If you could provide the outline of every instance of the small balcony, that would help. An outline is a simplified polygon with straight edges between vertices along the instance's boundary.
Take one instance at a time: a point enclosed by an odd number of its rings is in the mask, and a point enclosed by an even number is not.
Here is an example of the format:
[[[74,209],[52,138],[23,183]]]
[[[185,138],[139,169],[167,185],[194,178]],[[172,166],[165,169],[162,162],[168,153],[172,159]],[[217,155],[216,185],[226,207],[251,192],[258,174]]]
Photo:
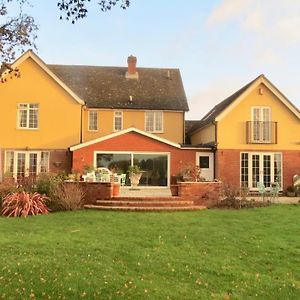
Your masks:
[[[273,122],[253,121],[247,121],[246,124],[246,138],[247,144],[277,144],[277,122]]]

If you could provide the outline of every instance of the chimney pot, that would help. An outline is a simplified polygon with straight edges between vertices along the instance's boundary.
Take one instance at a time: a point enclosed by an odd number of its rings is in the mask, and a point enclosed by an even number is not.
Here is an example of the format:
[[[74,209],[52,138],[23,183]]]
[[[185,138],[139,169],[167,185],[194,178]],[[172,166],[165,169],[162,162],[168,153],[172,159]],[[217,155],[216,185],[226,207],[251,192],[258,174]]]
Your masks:
[[[126,74],[126,78],[133,78],[137,79],[138,77],[138,72],[136,70],[137,57],[136,57],[132,55],[130,55],[127,59],[128,66],[128,70]]]

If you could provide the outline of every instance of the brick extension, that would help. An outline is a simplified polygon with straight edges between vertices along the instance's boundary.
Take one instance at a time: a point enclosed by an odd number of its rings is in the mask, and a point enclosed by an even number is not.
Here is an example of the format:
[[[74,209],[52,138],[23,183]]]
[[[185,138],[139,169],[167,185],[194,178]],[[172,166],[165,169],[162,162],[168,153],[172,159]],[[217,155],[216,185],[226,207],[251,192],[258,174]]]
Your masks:
[[[300,170],[300,151],[296,150],[278,150],[274,151],[262,150],[257,151],[249,150],[221,149],[216,152],[216,161],[218,162],[216,165],[216,178],[232,186],[236,187],[240,187],[240,152],[257,152],[255,153],[263,152],[281,152],[282,154],[283,183],[283,190],[293,183],[292,179],[295,174],[299,174]]]

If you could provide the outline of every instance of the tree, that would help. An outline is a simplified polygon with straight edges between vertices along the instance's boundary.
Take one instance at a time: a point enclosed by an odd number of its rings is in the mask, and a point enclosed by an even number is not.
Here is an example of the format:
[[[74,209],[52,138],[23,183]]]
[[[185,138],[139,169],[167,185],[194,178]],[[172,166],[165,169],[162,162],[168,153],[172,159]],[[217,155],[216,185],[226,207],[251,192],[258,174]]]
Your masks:
[[[15,59],[18,54],[24,52],[26,48],[36,48],[35,43],[38,28],[33,17],[24,13],[24,6],[30,4],[30,0],[0,0],[0,62],[2,62],[6,68],[8,67],[7,63]],[[73,23],[83,18],[87,17],[88,11],[88,3],[97,1],[101,11],[105,12],[110,10],[119,3],[122,9],[128,8],[130,4],[130,0],[57,0],[57,6],[61,13],[60,19],[64,19]],[[19,8],[19,12],[17,16],[11,17],[8,11],[11,4],[17,4]]]
[[[66,20],[70,21],[74,24],[78,19],[84,18],[87,16],[88,10],[87,6],[88,2],[91,2],[91,0],[60,0],[57,4],[59,9],[63,13]],[[127,9],[128,8],[130,4],[130,0],[102,0],[98,2],[98,4],[103,12],[105,12],[110,10],[119,3],[121,8],[123,9]],[[60,18],[63,19],[63,17],[61,14]]]
[[[9,2],[12,2],[13,0],[0,0],[0,20],[6,19],[4,23],[0,25],[0,60],[3,62],[7,62],[15,59],[16,54],[18,50],[21,50],[27,47],[35,47],[34,42],[36,38],[36,31],[38,30],[38,26],[34,23],[34,18],[23,13],[22,9],[27,0],[14,0],[19,5],[19,12],[17,16],[9,17],[8,19],[8,10]]]

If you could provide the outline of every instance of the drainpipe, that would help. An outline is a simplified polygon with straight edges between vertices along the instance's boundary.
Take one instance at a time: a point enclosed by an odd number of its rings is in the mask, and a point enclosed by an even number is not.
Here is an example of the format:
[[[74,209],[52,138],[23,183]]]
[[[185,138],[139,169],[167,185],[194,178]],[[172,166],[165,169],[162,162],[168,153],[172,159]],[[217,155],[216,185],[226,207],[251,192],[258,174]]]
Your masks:
[[[183,112],[183,139],[182,144],[185,144],[186,143],[185,138],[186,138],[185,135],[185,112]]]
[[[217,139],[218,124],[215,120],[213,123],[215,127],[215,143],[213,151],[214,151],[214,178],[216,178],[216,155],[218,142]]]
[[[2,172],[2,149],[0,146],[0,181],[1,183],[3,179]]]
[[[82,143],[83,141],[83,111],[84,105],[81,105],[80,118],[80,139],[79,143]]]

